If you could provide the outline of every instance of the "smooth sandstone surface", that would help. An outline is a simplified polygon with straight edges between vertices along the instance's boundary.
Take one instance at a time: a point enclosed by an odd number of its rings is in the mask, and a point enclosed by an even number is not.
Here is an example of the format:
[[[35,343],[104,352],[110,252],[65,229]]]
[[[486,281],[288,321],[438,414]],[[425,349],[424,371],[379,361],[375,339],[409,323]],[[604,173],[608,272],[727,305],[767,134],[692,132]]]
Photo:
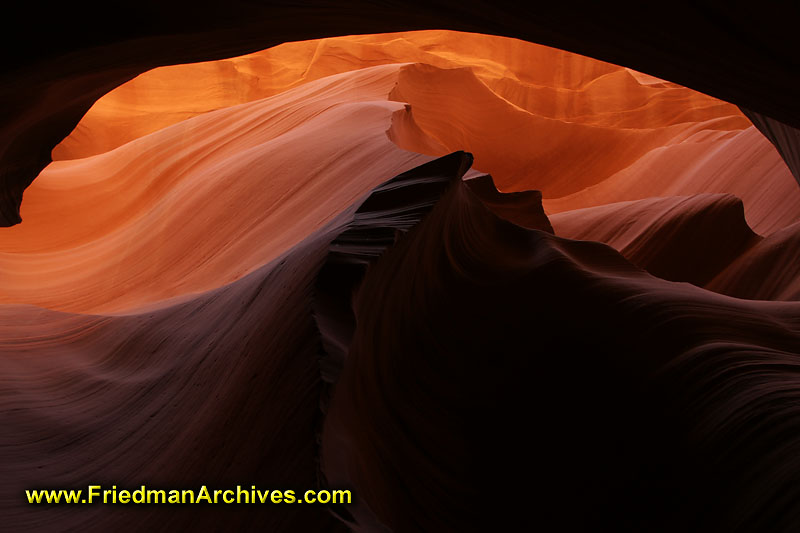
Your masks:
[[[118,312],[224,285],[271,260],[378,183],[427,159],[404,151],[438,157],[462,148],[474,154],[476,169],[491,173],[500,192],[542,190],[546,212],[554,213],[645,197],[729,192],[742,199],[748,225],[766,235],[800,219],[800,190],[778,153],[735,106],[628,69],[520,40],[454,32],[424,31],[289,43],[258,53],[222,61],[164,67],[145,73],[101,98],[53,153],[55,160],[26,192],[25,223],[0,232],[0,301],[82,312]]]
[[[167,530],[410,531],[514,530],[533,519],[546,530],[649,531],[794,531],[800,522],[799,405],[800,397],[800,188],[775,147],[735,106],[649,75],[550,48],[507,38],[439,30],[302,41],[231,59],[154,69],[105,94],[53,152],[54,160],[25,192],[21,224],[0,230],[0,502],[4,524],[13,529]],[[25,487],[81,487],[91,482],[129,487],[258,486],[273,488],[353,487],[359,501],[339,507],[52,507],[44,509],[22,502]],[[509,487],[520,481],[548,486],[547,496],[531,502],[526,492],[485,491],[486,487]]]

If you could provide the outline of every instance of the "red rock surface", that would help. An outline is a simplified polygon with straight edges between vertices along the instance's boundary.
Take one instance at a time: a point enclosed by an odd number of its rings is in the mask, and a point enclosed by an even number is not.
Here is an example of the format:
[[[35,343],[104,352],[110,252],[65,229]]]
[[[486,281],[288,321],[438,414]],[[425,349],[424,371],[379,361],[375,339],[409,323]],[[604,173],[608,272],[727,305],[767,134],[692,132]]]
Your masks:
[[[733,105],[633,70],[523,41],[475,34],[425,31],[294,42],[238,58],[154,69],[104,95],[53,151],[53,161],[25,192],[21,224],[0,231],[0,511],[10,528],[319,530],[410,531],[514,530],[521,521],[548,530],[641,531],[792,531],[800,522],[797,401],[800,397],[800,272],[797,265],[800,188],[777,149],[792,142],[785,130],[770,141]],[[25,487],[83,487],[91,482],[131,486],[259,485],[274,488],[352,487],[359,501],[343,508],[187,508],[41,507],[23,504]],[[547,495],[532,500],[527,491],[509,491],[517,483],[543,485]]]

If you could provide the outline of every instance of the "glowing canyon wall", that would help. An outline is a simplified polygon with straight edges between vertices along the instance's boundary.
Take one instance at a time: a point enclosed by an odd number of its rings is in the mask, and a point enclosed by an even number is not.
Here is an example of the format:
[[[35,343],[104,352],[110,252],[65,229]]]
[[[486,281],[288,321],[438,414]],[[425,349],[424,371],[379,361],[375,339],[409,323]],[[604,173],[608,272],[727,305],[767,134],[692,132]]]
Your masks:
[[[800,397],[800,189],[793,173],[792,126],[765,137],[770,122],[727,102],[639,71],[508,37],[429,29],[290,42],[242,56],[149,69],[117,87],[110,82],[76,125],[52,144],[51,161],[24,192],[19,223],[0,231],[0,510],[12,529],[221,529],[300,531],[484,531],[525,527],[573,531],[791,531],[800,524],[798,401]],[[358,501],[350,507],[180,507],[36,506],[23,503],[24,488],[82,487],[90,482],[122,486],[262,485],[277,488],[352,487]]]

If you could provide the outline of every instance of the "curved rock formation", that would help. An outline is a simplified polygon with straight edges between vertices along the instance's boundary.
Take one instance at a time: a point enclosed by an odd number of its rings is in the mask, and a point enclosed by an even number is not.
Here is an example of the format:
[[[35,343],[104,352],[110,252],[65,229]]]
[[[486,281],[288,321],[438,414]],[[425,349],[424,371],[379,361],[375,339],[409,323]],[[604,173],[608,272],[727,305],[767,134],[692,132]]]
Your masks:
[[[84,312],[123,311],[174,297],[205,291],[232,281],[279,256],[387,177],[430,159],[398,149],[386,136],[394,113],[403,109],[403,105],[385,100],[396,79],[397,66],[389,65],[319,80],[274,97],[201,115],[91,158],[57,162],[50,166],[30,189],[23,212],[27,221],[0,234],[3,276],[0,302],[33,304],[53,309]],[[320,202],[318,196],[327,190],[336,190]]]
[[[781,155],[795,177],[800,183],[800,130],[764,115],[743,109],[743,112],[753,123],[773,144]]]
[[[357,325],[345,368],[337,385],[326,422],[327,443],[338,457],[337,482],[347,475],[381,523],[393,530],[474,530],[530,524],[573,531],[722,531],[737,530],[784,531],[798,520],[797,493],[792,484],[799,474],[791,465],[799,442],[777,437],[798,423],[792,403],[797,394],[798,305],[751,303],[720,296],[687,285],[666,282],[639,272],[611,249],[595,243],[563,240],[539,231],[527,231],[496,218],[461,186],[454,186],[429,217],[383,256],[366,276],[354,304]],[[530,484],[548,488],[533,499]],[[761,421],[777,433],[767,438],[762,431]]]
[[[102,92],[167,58],[222,54],[237,28],[235,16],[217,41],[190,53],[178,46],[210,36],[201,24],[196,35],[103,47],[118,63],[85,50],[44,77],[34,64],[9,91],[14,117],[0,133],[15,149],[0,156],[17,175],[5,192],[18,191],[59,139],[54,158],[25,192],[21,224],[0,231],[0,514],[9,529],[368,531],[601,531],[794,532],[800,525],[800,417],[800,284],[798,276],[800,189],[785,161],[792,138],[776,134],[769,141],[736,106],[650,75],[558,50],[502,37],[435,31],[356,36],[292,43],[242,57],[152,70],[101,97],[67,137],[77,118]],[[40,506],[24,503],[25,488],[82,488],[92,484],[130,488],[250,487],[277,489],[352,488],[352,505]],[[703,50],[688,77],[707,67],[713,87],[745,106],[786,78],[767,79],[756,89],[710,76],[735,70],[726,58],[709,67]],[[446,12],[457,28],[484,11],[435,5],[385,23],[388,27]],[[796,104],[778,90],[773,102],[747,107],[785,119]],[[43,93],[20,91],[31,80],[57,79],[34,113],[26,105]],[[291,27],[264,38],[247,32],[281,25],[253,23],[234,49],[293,33]],[[602,42],[653,42],[647,24]],[[671,42],[655,59],[686,58],[688,42]],[[784,52],[762,47],[740,65]],[[577,27],[618,23],[604,14]],[[368,13],[345,27],[360,28],[375,20]],[[307,38],[326,31],[328,22],[304,29]],[[201,22],[213,8],[201,7],[188,18]],[[381,13],[393,15],[401,8],[390,1]],[[784,132],[765,118],[761,130]],[[5,202],[3,214],[11,221],[14,203]],[[481,27],[501,27],[490,14]],[[533,28],[547,27],[544,13]]]
[[[742,201],[731,195],[714,195],[705,194],[687,197],[653,198],[631,202],[624,202],[576,210],[553,215],[552,221],[558,235],[572,239],[598,241],[611,245],[631,262],[658,277],[672,281],[686,281],[702,287],[738,257],[761,240],[746,223]]]
[[[96,25],[96,13],[106,13],[106,6],[82,2],[65,7],[51,6],[46,10],[20,3],[8,9],[5,19],[10,27],[2,33],[4,54],[0,74],[0,95],[5,106],[0,129],[0,225],[18,224],[22,192],[49,162],[49,151],[71,131],[95,100],[115,87],[156,66],[223,58],[258,50],[284,42],[343,35],[437,28],[501,35],[544,44],[631,67],[713,95],[795,127],[800,127],[800,108],[793,90],[798,81],[793,36],[798,7],[789,4],[762,10],[725,3],[718,6],[677,1],[650,17],[624,6],[594,5],[581,7],[579,17],[573,4],[536,5],[470,0],[455,3],[390,1],[379,4],[358,0],[335,2],[318,0],[300,5],[235,0],[224,5],[181,0],[168,3],[143,0],[121,17],[106,16]]]

